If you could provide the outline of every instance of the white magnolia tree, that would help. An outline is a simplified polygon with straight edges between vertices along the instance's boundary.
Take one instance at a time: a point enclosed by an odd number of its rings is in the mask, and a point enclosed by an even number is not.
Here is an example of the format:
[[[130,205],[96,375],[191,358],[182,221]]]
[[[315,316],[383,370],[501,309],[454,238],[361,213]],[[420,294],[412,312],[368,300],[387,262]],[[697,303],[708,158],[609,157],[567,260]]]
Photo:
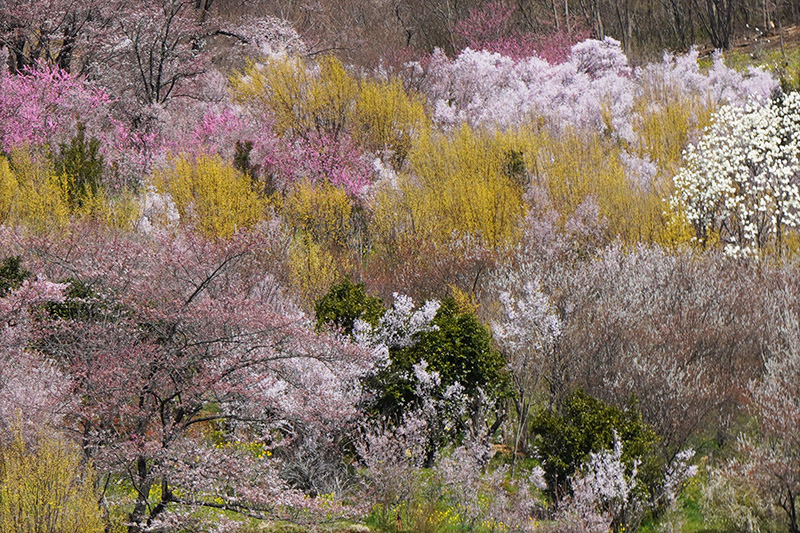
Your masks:
[[[687,148],[684,154],[685,166],[674,178],[675,190],[671,202],[673,208],[683,212],[696,231],[696,238],[704,245],[713,237],[718,236],[729,255],[757,255],[769,247],[780,253],[785,244],[786,231],[800,227],[800,93],[791,93],[779,99],[766,103],[751,104],[743,107],[724,106],[716,113],[713,123],[698,143]]]

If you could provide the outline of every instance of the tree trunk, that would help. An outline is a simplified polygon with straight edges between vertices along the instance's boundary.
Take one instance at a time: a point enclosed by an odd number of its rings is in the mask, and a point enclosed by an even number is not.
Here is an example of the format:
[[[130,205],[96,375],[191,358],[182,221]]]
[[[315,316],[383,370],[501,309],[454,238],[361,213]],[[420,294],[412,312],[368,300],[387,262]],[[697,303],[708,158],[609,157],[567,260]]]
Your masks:
[[[523,427],[527,418],[527,413],[528,409],[524,398],[524,394],[522,394],[519,400],[514,401],[518,416],[518,421],[516,429],[510,468],[510,478],[513,479],[514,477],[515,466],[517,453],[518,451]]]
[[[556,31],[560,31],[560,23],[557,10],[556,4],[556,0],[552,0],[551,5],[554,19],[554,23]]]
[[[139,483],[136,489],[138,492],[135,505],[133,510],[129,516],[130,523],[128,529],[128,533],[140,533],[144,530],[142,524],[146,522],[145,516],[148,508],[148,499],[152,482],[147,479],[149,474],[146,459],[140,456],[136,461],[137,476]]]

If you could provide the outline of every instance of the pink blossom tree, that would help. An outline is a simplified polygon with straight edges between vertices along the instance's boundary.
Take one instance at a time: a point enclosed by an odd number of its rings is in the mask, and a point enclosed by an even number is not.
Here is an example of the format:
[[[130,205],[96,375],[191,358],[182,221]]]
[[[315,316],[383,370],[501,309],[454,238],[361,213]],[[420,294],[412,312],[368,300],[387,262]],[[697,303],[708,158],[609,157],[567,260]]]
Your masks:
[[[76,133],[78,120],[86,123],[90,132],[96,134],[103,121],[107,123],[110,98],[105,91],[59,68],[40,63],[15,74],[0,69],[0,147],[7,152],[15,146],[65,142]]]
[[[283,292],[274,275],[266,274],[282,249],[274,229],[265,228],[238,234],[228,242],[212,242],[196,235],[152,234],[150,238],[109,234],[97,228],[83,227],[55,240],[15,235],[15,246],[24,254],[40,258],[36,269],[69,282],[65,300],[47,305],[31,337],[31,345],[70,379],[81,401],[67,413],[64,424],[106,476],[121,476],[130,483],[136,494],[129,519],[131,531],[140,531],[163,520],[180,520],[186,510],[209,506],[263,517],[281,515],[316,505],[281,477],[281,454],[312,428],[332,424],[345,428],[356,419],[360,376],[372,366],[371,355],[341,339],[314,334],[309,322]]]
[[[24,438],[33,439],[44,427],[52,428],[60,424],[67,411],[74,406],[71,393],[72,385],[70,378],[40,352],[29,348],[37,330],[36,309],[47,302],[63,300],[64,285],[50,282],[42,278],[31,278],[29,273],[19,266],[19,258],[9,257],[0,262],[0,284],[7,285],[11,274],[17,279],[8,288],[0,291],[0,428],[5,436],[12,435],[11,428],[21,430]]]
[[[514,18],[518,11],[518,5],[509,5],[500,1],[491,1],[478,8],[471,9],[467,17],[460,20],[454,25],[454,33],[461,43],[473,50],[484,50],[501,54],[518,60],[535,55],[553,64],[561,63],[568,59],[571,46],[588,38],[590,33],[583,28],[574,28],[568,31],[555,30],[542,34],[537,34],[521,31],[516,27]]]
[[[149,168],[159,145],[158,136],[133,130],[117,117],[114,108],[114,99],[107,90],[86,78],[42,62],[13,74],[4,69],[0,70],[0,150],[7,152],[23,147],[38,149],[46,146],[56,153],[59,146],[67,144],[78,132],[79,126],[85,128],[87,138],[99,140],[99,151],[108,165],[104,184],[113,188],[135,184]]]

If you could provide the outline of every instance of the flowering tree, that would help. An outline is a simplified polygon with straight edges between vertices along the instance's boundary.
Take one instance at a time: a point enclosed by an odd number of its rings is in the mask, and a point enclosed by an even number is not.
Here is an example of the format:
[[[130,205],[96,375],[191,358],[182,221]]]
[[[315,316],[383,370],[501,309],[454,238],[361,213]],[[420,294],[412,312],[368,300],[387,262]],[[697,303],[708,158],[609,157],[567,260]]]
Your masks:
[[[126,104],[138,103],[129,110],[134,119],[140,119],[141,109],[149,106],[162,106],[171,99],[178,97],[195,96],[193,82],[208,69],[207,54],[203,52],[203,40],[208,30],[201,12],[195,11],[195,1],[179,0],[160,0],[153,2],[117,2],[113,29],[107,40],[107,59],[96,65],[97,75]]]
[[[602,450],[590,454],[581,472],[576,474],[571,480],[572,492],[562,503],[556,515],[559,531],[583,531],[597,533],[620,530],[624,521],[624,514],[642,503],[636,493],[638,460],[634,460],[632,465],[626,465],[622,458],[623,446],[615,432],[612,450]]]
[[[342,428],[355,418],[359,377],[371,367],[371,358],[362,350],[337,338],[317,336],[264,267],[272,263],[273,234],[268,229],[241,232],[227,242],[213,242],[196,235],[152,234],[150,238],[104,234],[102,230],[84,228],[54,242],[35,237],[15,236],[20,251],[43,258],[35,266],[59,279],[70,278],[65,300],[44,307],[29,343],[70,378],[81,401],[70,409],[64,423],[103,473],[126,478],[137,495],[129,519],[135,531],[162,521],[181,521],[182,509],[209,507],[265,516],[315,504],[283,481],[279,455],[310,428],[332,421]]]
[[[114,99],[106,89],[79,76],[43,62],[14,74],[0,68],[0,150],[10,152],[23,147],[37,149],[47,146],[57,155],[59,147],[67,145],[80,134],[79,130],[84,127],[86,138],[98,140],[98,150],[110,167],[104,170],[104,184],[116,188],[125,185],[136,184],[151,164],[157,137],[133,130],[118,119],[114,110]]]
[[[71,380],[65,373],[35,350],[26,349],[35,337],[36,326],[35,308],[48,301],[58,301],[63,298],[64,285],[49,282],[41,278],[31,278],[31,273],[22,268],[18,257],[9,257],[0,262],[0,427],[5,436],[11,436],[15,427],[26,440],[34,438],[41,427],[58,425],[71,404]],[[0,445],[8,443],[2,438]]]
[[[521,34],[512,28],[512,16],[516,10],[514,6],[508,6],[496,1],[490,2],[479,9],[472,9],[467,17],[455,24],[455,34],[465,42],[466,46],[474,50],[486,50],[499,53],[516,58],[526,57],[535,53],[535,44],[529,36]]]
[[[543,511],[538,491],[546,488],[542,469],[538,466],[533,468],[528,476],[510,482],[506,480],[508,466],[492,468],[489,464],[493,454],[492,448],[482,436],[473,434],[466,437],[463,444],[449,454],[440,457],[435,470],[437,476],[444,486],[444,494],[458,512],[457,516],[463,530],[473,531],[479,526],[499,527],[512,532],[527,532],[539,530],[533,519],[535,515]]]
[[[792,533],[800,532],[800,517],[797,512],[800,493],[800,465],[798,461],[800,412],[800,402],[800,338],[798,334],[798,319],[793,312],[787,311],[781,321],[780,327],[783,332],[783,342],[777,344],[766,364],[766,371],[762,380],[751,382],[752,412],[756,415],[760,431],[758,438],[749,438],[743,435],[739,440],[739,451],[743,453],[743,458],[728,465],[728,475],[732,474],[754,485],[758,492],[785,512],[786,525]]]
[[[560,63],[552,63],[535,56],[515,61],[513,57],[488,50],[466,49],[452,60],[437,51],[426,67],[418,65],[427,75],[425,87],[435,109],[434,116],[440,123],[447,125],[464,121],[499,128],[518,126],[535,117],[547,118],[556,129],[568,125],[604,132],[608,131],[630,143],[637,142],[632,124],[636,114],[642,112],[633,104],[646,88],[645,82],[659,77],[666,80],[658,86],[696,93],[715,102],[741,103],[749,96],[768,97],[778,84],[761,70],[752,69],[746,77],[725,66],[720,57],[716,57],[713,69],[706,74],[699,72],[696,50],[678,59],[667,55],[662,65],[653,65],[640,69],[632,69],[618,42],[610,38],[602,40],[588,39],[573,45],[567,59]]]
[[[471,9],[466,17],[458,21],[454,27],[454,33],[466,46],[473,50],[483,50],[499,53],[517,60],[536,55],[552,64],[560,63],[568,59],[571,46],[588,38],[588,31],[580,27],[561,32],[560,28],[541,34],[523,32],[516,28],[514,19],[520,11],[521,4],[511,5],[498,1],[490,1],[479,8]],[[521,17],[528,20],[528,14],[523,12]]]
[[[4,0],[0,5],[0,48],[7,48],[12,56],[11,67],[16,72],[32,67],[39,61],[47,62],[69,72],[85,72],[99,51],[100,37],[108,26],[108,3],[97,0],[48,0],[32,2],[24,0]]]
[[[504,313],[502,322],[496,323],[493,327],[493,332],[508,361],[508,370],[516,393],[513,398],[518,417],[512,457],[511,472],[512,478],[517,451],[524,436],[523,429],[527,424],[531,408],[535,400],[541,381],[553,379],[545,370],[551,367],[551,361],[562,333],[561,321],[554,311],[547,296],[541,292],[538,280],[524,284],[522,295],[517,299],[508,292],[501,293],[500,298]]]
[[[704,247],[715,236],[725,244],[725,252],[730,255],[756,255],[771,248],[780,256],[785,245],[786,232],[800,226],[800,136],[797,132],[800,125],[800,94],[791,93],[774,102],[750,105],[743,108],[726,106],[719,110],[712,126],[698,143],[687,147],[685,154],[686,165],[675,178],[675,192],[672,198],[673,208],[682,211],[695,228],[696,238]]]
[[[407,523],[419,475],[422,469],[426,456],[426,422],[414,413],[409,413],[400,424],[393,424],[388,419],[366,425],[356,446],[360,457],[367,470],[368,480],[368,494],[378,505],[379,519],[387,525],[391,523],[391,509],[400,503],[405,506]]]
[[[104,119],[108,120],[108,105],[111,99],[106,92],[59,68],[41,64],[14,75],[0,68],[0,147],[6,151],[23,144],[36,145],[46,143],[55,144],[68,141],[76,132],[78,120],[89,122],[93,126]],[[90,133],[96,134],[98,128],[90,127]]]
[[[506,381],[501,355],[491,347],[491,335],[472,313],[461,310],[451,297],[442,302],[430,301],[415,311],[412,299],[397,294],[394,306],[381,317],[377,329],[362,321],[356,320],[355,333],[357,341],[374,347],[388,356],[387,365],[375,376],[376,406],[379,412],[398,420],[407,411],[420,409],[429,426],[429,465],[437,448],[447,437],[472,426],[477,432],[485,420],[486,411],[505,393]],[[462,419],[469,414],[469,420]]]

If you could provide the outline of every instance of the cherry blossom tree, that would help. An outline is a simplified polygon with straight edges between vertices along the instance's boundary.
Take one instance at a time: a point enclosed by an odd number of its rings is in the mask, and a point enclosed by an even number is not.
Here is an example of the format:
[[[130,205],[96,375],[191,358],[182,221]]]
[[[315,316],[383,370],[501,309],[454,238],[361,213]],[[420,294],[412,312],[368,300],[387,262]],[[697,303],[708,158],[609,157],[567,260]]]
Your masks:
[[[538,280],[527,283],[522,289],[522,295],[517,299],[508,292],[500,294],[500,301],[503,305],[503,321],[493,325],[493,333],[508,362],[508,370],[516,393],[512,398],[517,414],[517,425],[515,432],[511,469],[512,478],[517,452],[524,436],[523,428],[527,425],[531,408],[536,400],[541,382],[552,378],[547,371],[562,333],[561,321],[552,308],[548,297],[541,292]]]
[[[74,406],[71,393],[72,385],[70,377],[39,352],[28,347],[36,335],[36,308],[47,302],[57,302],[64,298],[65,285],[50,282],[43,278],[33,278],[19,264],[19,257],[4,258],[0,267],[0,276],[4,282],[17,280],[6,290],[0,290],[0,364],[0,428],[5,436],[11,436],[13,427],[26,439],[33,439],[45,427],[55,427],[61,423],[66,412]],[[0,439],[0,444],[7,444],[4,439]]]
[[[515,61],[513,57],[488,50],[465,49],[453,59],[447,58],[441,51],[435,52],[426,66],[418,62],[415,67],[426,75],[424,85],[434,108],[434,116],[443,126],[462,122],[504,129],[522,124],[534,117],[544,117],[557,129],[567,125],[603,132],[607,131],[629,143],[636,143],[632,122],[637,111],[633,103],[644,89],[644,81],[661,78],[674,89],[698,94],[715,102],[741,104],[750,97],[768,97],[777,88],[777,82],[761,70],[753,69],[745,76],[725,66],[720,56],[716,56],[713,69],[706,74],[699,72],[696,50],[677,59],[667,55],[662,65],[653,65],[640,69],[632,69],[618,42],[610,38],[602,40],[588,39],[573,45],[567,59],[560,63],[551,63],[539,57],[534,56]]]
[[[107,39],[105,59],[97,64],[95,76],[112,89],[121,102],[127,105],[126,111],[135,123],[142,120],[144,111],[150,106],[155,106],[154,113],[172,99],[202,96],[194,84],[202,74],[209,70],[208,54],[203,51],[204,39],[209,31],[207,20],[195,8],[195,2],[186,0],[159,0],[154,2],[128,1],[115,2],[114,26]]]
[[[209,241],[197,235],[153,233],[148,238],[109,234],[100,228],[83,227],[54,240],[16,235],[16,246],[25,255],[37,258],[36,268],[58,279],[69,279],[66,297],[43,308],[29,343],[70,380],[81,401],[66,413],[65,424],[104,475],[125,477],[136,493],[129,521],[133,532],[160,522],[188,519],[183,510],[207,507],[237,511],[254,516],[284,515],[292,510],[316,505],[281,477],[281,452],[296,443],[308,429],[329,423],[344,427],[356,420],[360,377],[372,367],[372,356],[343,339],[316,335],[310,323],[285,295],[275,277],[266,273],[276,257],[275,229],[263,228],[239,234],[227,242]]]

